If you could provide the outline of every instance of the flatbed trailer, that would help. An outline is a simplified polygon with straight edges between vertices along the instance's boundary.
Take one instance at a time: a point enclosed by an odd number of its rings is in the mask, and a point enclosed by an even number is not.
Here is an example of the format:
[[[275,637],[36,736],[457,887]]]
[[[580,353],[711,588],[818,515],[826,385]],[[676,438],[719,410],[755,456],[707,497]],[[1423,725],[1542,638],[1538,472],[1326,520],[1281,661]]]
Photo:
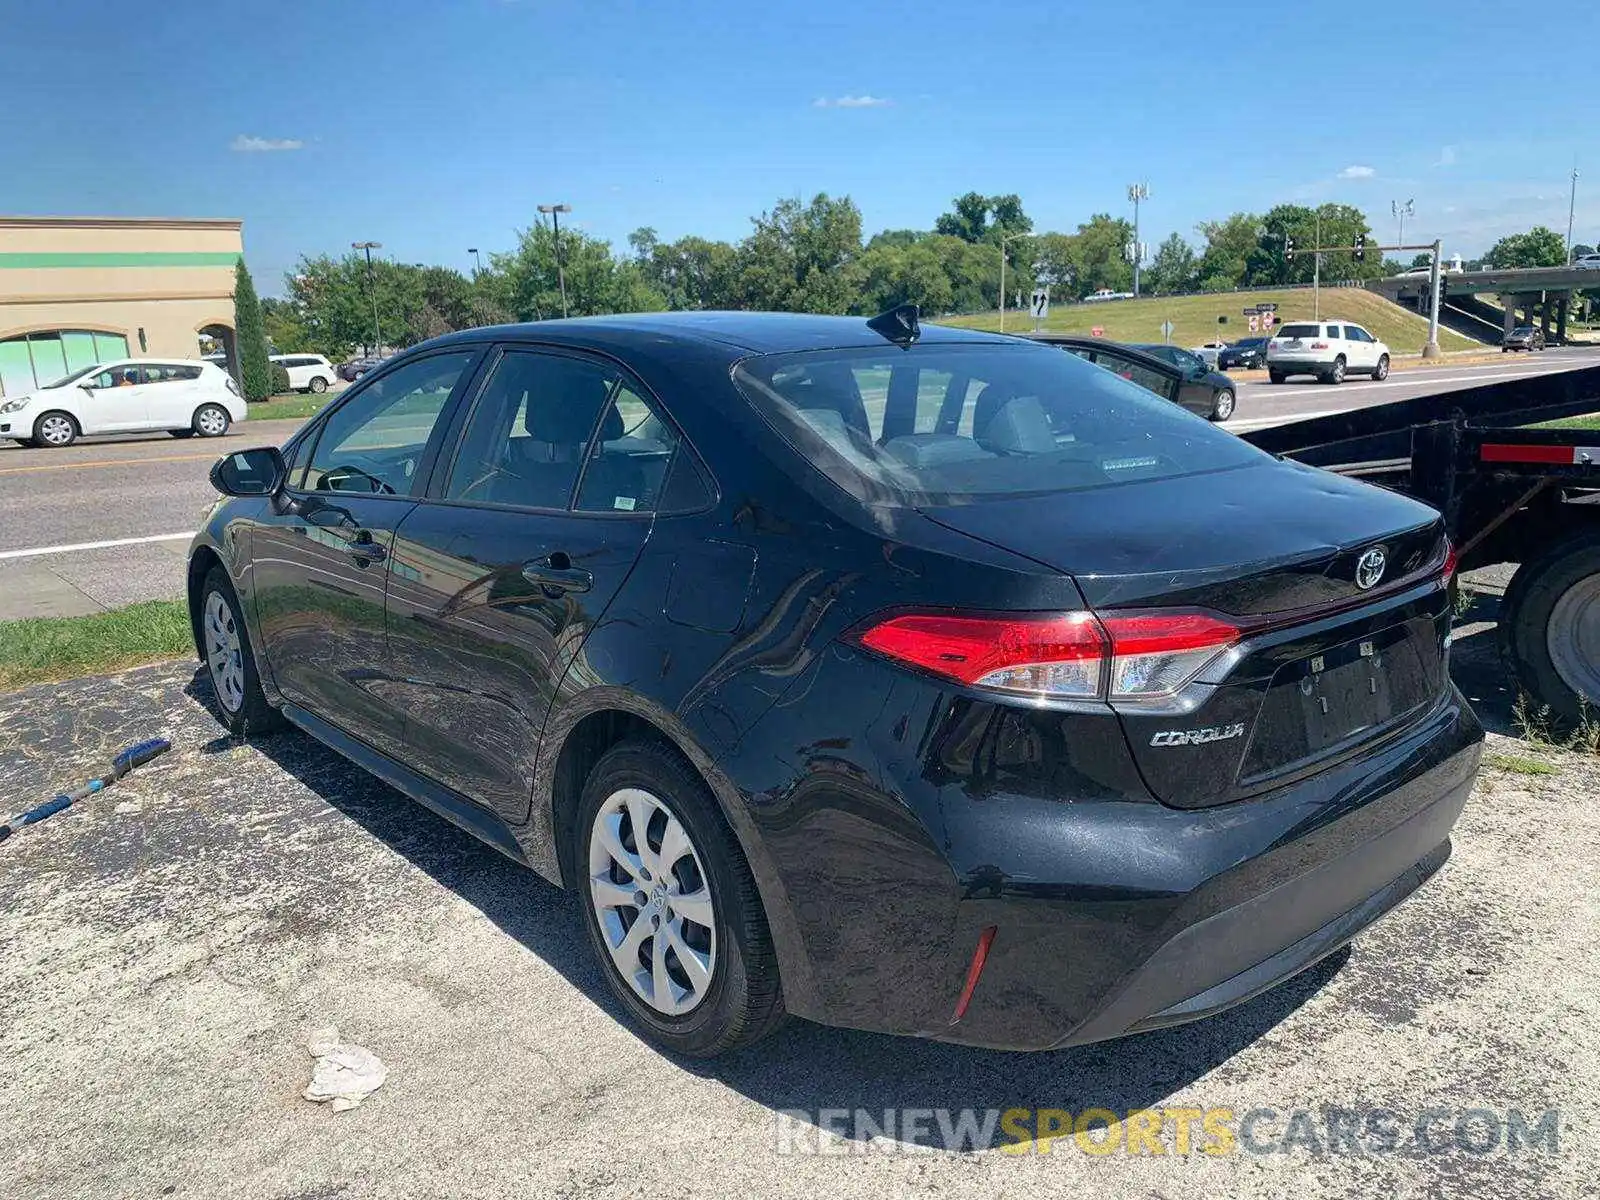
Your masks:
[[[1499,612],[1501,642],[1523,690],[1560,720],[1571,723],[1600,712],[1600,429],[1530,428],[1557,418],[1600,413],[1600,367],[1590,367],[1369,407],[1253,431],[1241,436],[1263,450],[1399,490],[1441,510],[1463,569],[1510,562],[1518,565]]]

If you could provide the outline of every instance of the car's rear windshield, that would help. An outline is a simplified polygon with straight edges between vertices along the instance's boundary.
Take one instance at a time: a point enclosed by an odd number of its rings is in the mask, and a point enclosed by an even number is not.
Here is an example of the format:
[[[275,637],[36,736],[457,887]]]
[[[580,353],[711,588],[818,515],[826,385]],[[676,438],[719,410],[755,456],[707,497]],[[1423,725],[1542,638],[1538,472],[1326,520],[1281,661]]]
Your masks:
[[[1313,324],[1291,324],[1282,326],[1278,332],[1277,336],[1285,338],[1314,338],[1320,336],[1320,326]]]
[[[1060,348],[1022,344],[955,345],[926,343],[903,350],[892,346],[766,355],[745,359],[734,368],[734,382],[772,426],[823,474],[865,503],[904,506],[958,503],[1023,494],[1072,491],[1232,468],[1264,460],[1262,452],[1137,385]]]

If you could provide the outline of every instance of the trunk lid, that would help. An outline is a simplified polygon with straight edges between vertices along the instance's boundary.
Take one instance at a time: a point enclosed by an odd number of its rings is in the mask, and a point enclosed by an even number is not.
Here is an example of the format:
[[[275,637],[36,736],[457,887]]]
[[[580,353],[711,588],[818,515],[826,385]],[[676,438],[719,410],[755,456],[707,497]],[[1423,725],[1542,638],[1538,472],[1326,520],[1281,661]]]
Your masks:
[[[1238,469],[1070,493],[923,509],[924,515],[950,528],[1033,559],[1073,577],[1092,609],[1202,608],[1232,619],[1243,628],[1242,641],[1184,690],[1179,703],[1157,709],[1115,703],[1133,755],[1154,795],[1178,807],[1202,807],[1264,791],[1341,759],[1417,720],[1443,694],[1450,599],[1438,579],[1446,547],[1442,522],[1434,510],[1398,494],[1291,462],[1270,461]],[[1374,548],[1382,551],[1385,567],[1375,583],[1361,561]]]

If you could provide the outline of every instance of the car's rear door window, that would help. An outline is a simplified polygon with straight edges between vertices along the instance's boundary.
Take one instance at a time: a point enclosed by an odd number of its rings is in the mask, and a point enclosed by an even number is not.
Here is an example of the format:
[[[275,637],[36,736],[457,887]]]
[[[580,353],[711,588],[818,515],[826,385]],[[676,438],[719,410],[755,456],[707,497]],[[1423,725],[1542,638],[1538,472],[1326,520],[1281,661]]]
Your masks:
[[[750,357],[733,372],[738,387],[807,461],[856,496],[874,503],[910,505],[1099,487],[1142,478],[1165,478],[1244,465],[1261,459],[1260,452],[1127,380],[1049,345],[921,345],[909,348],[851,349]]]

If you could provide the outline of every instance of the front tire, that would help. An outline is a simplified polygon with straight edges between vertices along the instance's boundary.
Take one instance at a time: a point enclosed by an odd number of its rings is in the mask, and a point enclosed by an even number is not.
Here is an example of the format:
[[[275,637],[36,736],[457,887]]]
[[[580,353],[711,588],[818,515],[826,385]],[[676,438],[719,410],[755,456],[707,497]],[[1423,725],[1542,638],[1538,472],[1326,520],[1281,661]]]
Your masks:
[[[77,439],[81,432],[75,419],[69,414],[58,411],[51,411],[43,414],[36,420],[33,439],[36,444],[51,448],[63,448],[69,446]]]
[[[1385,380],[1388,376],[1390,371],[1390,363],[1389,356],[1385,354],[1381,356],[1373,373],[1374,380],[1379,381]]]
[[[236,736],[270,733],[283,727],[283,717],[269,704],[262,689],[247,628],[241,614],[238,598],[224,569],[215,565],[207,574],[202,584],[199,614],[201,648],[215,696],[217,712],[227,730]]]
[[[328,380],[320,376],[316,376],[311,379],[309,386],[310,393],[321,394],[327,391],[329,386]]]
[[[1286,377],[1283,372],[1269,369],[1269,383],[1275,385],[1280,385],[1284,383]]]
[[[611,990],[650,1039],[671,1053],[710,1058],[753,1042],[773,1028],[783,1015],[781,987],[770,932],[750,868],[706,784],[673,747],[656,740],[629,740],[604,754],[584,786],[569,857],[589,939]]]
[[[1228,389],[1221,389],[1216,394],[1210,420],[1217,422],[1225,422],[1233,416],[1236,406],[1236,398],[1234,392]]]
[[[225,408],[216,404],[204,404],[195,411],[192,420],[192,432],[206,438],[220,437],[226,434],[231,424],[231,417]]]

